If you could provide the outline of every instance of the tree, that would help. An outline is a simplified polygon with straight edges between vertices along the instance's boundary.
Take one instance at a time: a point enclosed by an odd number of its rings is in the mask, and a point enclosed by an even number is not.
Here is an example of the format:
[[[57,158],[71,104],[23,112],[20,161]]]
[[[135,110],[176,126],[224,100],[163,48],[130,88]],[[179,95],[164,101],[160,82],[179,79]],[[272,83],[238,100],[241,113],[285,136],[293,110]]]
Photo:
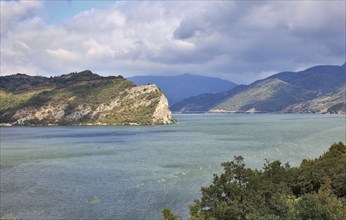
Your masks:
[[[245,167],[243,157],[238,156],[231,162],[222,163],[225,172],[219,176],[214,174],[213,184],[208,187],[202,189],[202,196],[201,200],[197,200],[194,205],[190,206],[191,219],[253,219],[277,219],[281,217],[287,217],[289,211],[289,207],[286,198],[290,195],[288,185],[281,180],[285,179],[285,170],[289,169],[289,165],[281,166],[280,162],[276,161],[266,164],[263,171],[253,170]]]
[[[280,161],[266,162],[262,170],[255,170],[246,168],[243,156],[236,156],[233,161],[226,162],[221,164],[225,171],[219,175],[215,174],[211,185],[201,189],[202,193],[201,199],[195,201],[190,207],[190,220],[211,219],[219,220],[272,219],[289,219],[346,220],[346,196],[345,192],[346,184],[346,146],[341,142],[332,145],[329,150],[317,159],[313,160],[303,160],[301,164],[298,168],[291,168],[288,163],[283,165]],[[164,210],[164,220],[175,220],[179,218],[171,213],[170,210]]]
[[[329,220],[345,220],[345,209],[341,199],[337,198],[333,193],[331,185],[331,181],[327,176],[324,181],[317,194],[316,193],[312,194],[307,194],[300,197],[294,205],[295,213],[295,219],[305,219],[324,220],[328,219]]]
[[[166,208],[165,207],[162,211],[163,217],[164,220],[181,220],[181,218],[173,214],[170,209]]]

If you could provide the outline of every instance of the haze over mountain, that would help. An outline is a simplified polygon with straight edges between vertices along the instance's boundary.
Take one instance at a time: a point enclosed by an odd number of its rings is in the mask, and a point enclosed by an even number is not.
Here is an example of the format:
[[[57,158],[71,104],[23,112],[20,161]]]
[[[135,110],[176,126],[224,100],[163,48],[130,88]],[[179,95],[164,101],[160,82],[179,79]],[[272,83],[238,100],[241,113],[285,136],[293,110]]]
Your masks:
[[[181,74],[183,75],[171,76],[141,76],[129,77],[128,79],[133,82],[140,85],[153,84],[157,85],[164,93],[169,101],[169,105],[173,105],[178,102],[186,98],[193,96],[199,95],[205,93],[217,93],[229,90],[236,86],[235,83],[217,78],[190,74]]]
[[[54,124],[56,125],[67,124],[73,125],[78,124],[119,125],[128,124],[132,125],[167,124],[173,123],[167,100],[163,93],[154,85],[137,86],[120,76],[116,77],[102,77],[89,71],[78,72],[73,73],[51,78],[21,74],[0,77],[0,123],[20,125],[45,125]]]
[[[345,85],[346,81],[345,64],[341,66],[326,65],[309,68],[303,71],[295,72],[282,72],[271,76],[265,79],[257,81],[247,86],[239,86],[226,92],[215,94],[204,94],[186,99],[181,102],[171,106],[172,111],[177,112],[258,112],[295,112],[332,113],[346,113],[346,105],[345,103],[346,97]]]

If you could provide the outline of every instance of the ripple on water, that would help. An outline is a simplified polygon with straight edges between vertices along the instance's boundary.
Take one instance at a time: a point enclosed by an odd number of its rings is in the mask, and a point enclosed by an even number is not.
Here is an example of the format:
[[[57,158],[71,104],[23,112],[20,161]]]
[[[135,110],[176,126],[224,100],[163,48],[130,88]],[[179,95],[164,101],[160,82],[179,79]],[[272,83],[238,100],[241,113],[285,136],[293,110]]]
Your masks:
[[[333,142],[340,141],[345,142],[345,117],[309,115],[239,115],[225,114],[223,115],[176,115],[179,124],[167,126],[118,127],[114,126],[82,127],[19,127],[1,128],[0,165],[0,186],[1,215],[12,214],[21,219],[161,219],[161,209],[168,206],[176,213],[186,219],[188,215],[188,205],[200,196],[200,188],[211,183],[213,174],[222,172],[221,162],[232,160],[235,155],[243,155],[246,163],[249,167],[261,168],[266,159],[278,159],[296,165],[304,158],[313,158],[326,151]]]

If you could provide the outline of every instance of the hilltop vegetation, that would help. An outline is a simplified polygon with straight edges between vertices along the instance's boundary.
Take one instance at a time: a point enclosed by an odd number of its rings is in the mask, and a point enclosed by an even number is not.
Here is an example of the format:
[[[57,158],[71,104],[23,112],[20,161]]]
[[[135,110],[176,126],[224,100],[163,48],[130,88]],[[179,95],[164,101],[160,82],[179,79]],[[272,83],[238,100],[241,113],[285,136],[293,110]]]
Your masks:
[[[27,124],[38,124],[42,125],[53,124],[167,124],[173,122],[168,106],[167,100],[157,87],[153,85],[141,86],[137,86],[120,76],[116,77],[102,77],[89,71],[78,72],[50,78],[28,76],[23,74],[1,77],[0,86],[1,103],[0,112],[0,123],[7,123],[20,125]]]
[[[324,220],[344,220],[346,216],[346,146],[340,142],[332,145],[328,151],[318,158],[313,160],[308,159],[302,160],[300,167],[290,167],[288,163],[282,164],[280,161],[266,162],[262,170],[256,170],[245,167],[244,158],[240,156],[235,157],[233,161],[222,163],[224,171],[221,175],[214,175],[213,183],[210,186],[202,188],[202,197],[190,206],[190,220],[196,220],[209,219],[240,220],[251,219],[255,220],[260,219],[294,219],[301,220],[305,219]],[[171,213],[170,209],[163,209],[163,215],[165,220],[175,220],[181,218]]]

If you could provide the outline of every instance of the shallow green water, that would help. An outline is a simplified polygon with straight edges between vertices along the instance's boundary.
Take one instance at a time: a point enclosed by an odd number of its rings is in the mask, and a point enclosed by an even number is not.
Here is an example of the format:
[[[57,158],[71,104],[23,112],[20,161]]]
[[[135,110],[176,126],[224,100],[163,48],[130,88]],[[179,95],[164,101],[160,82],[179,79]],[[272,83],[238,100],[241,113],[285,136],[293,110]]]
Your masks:
[[[231,159],[236,155],[243,155],[248,166],[261,168],[266,159],[272,160],[279,159],[292,165],[298,165],[303,158],[314,158],[325,152],[333,142],[341,141],[346,142],[345,132],[346,116],[320,115],[306,115],[284,114],[280,115],[258,114],[219,114],[217,115],[175,115],[179,122],[177,125],[142,127],[1,127],[1,163],[1,191],[0,198],[1,204],[0,217],[9,214],[26,219],[161,219],[161,209],[168,206],[176,213],[186,218],[188,214],[188,205],[199,196],[200,187],[210,184],[213,173],[221,172],[220,163]]]

